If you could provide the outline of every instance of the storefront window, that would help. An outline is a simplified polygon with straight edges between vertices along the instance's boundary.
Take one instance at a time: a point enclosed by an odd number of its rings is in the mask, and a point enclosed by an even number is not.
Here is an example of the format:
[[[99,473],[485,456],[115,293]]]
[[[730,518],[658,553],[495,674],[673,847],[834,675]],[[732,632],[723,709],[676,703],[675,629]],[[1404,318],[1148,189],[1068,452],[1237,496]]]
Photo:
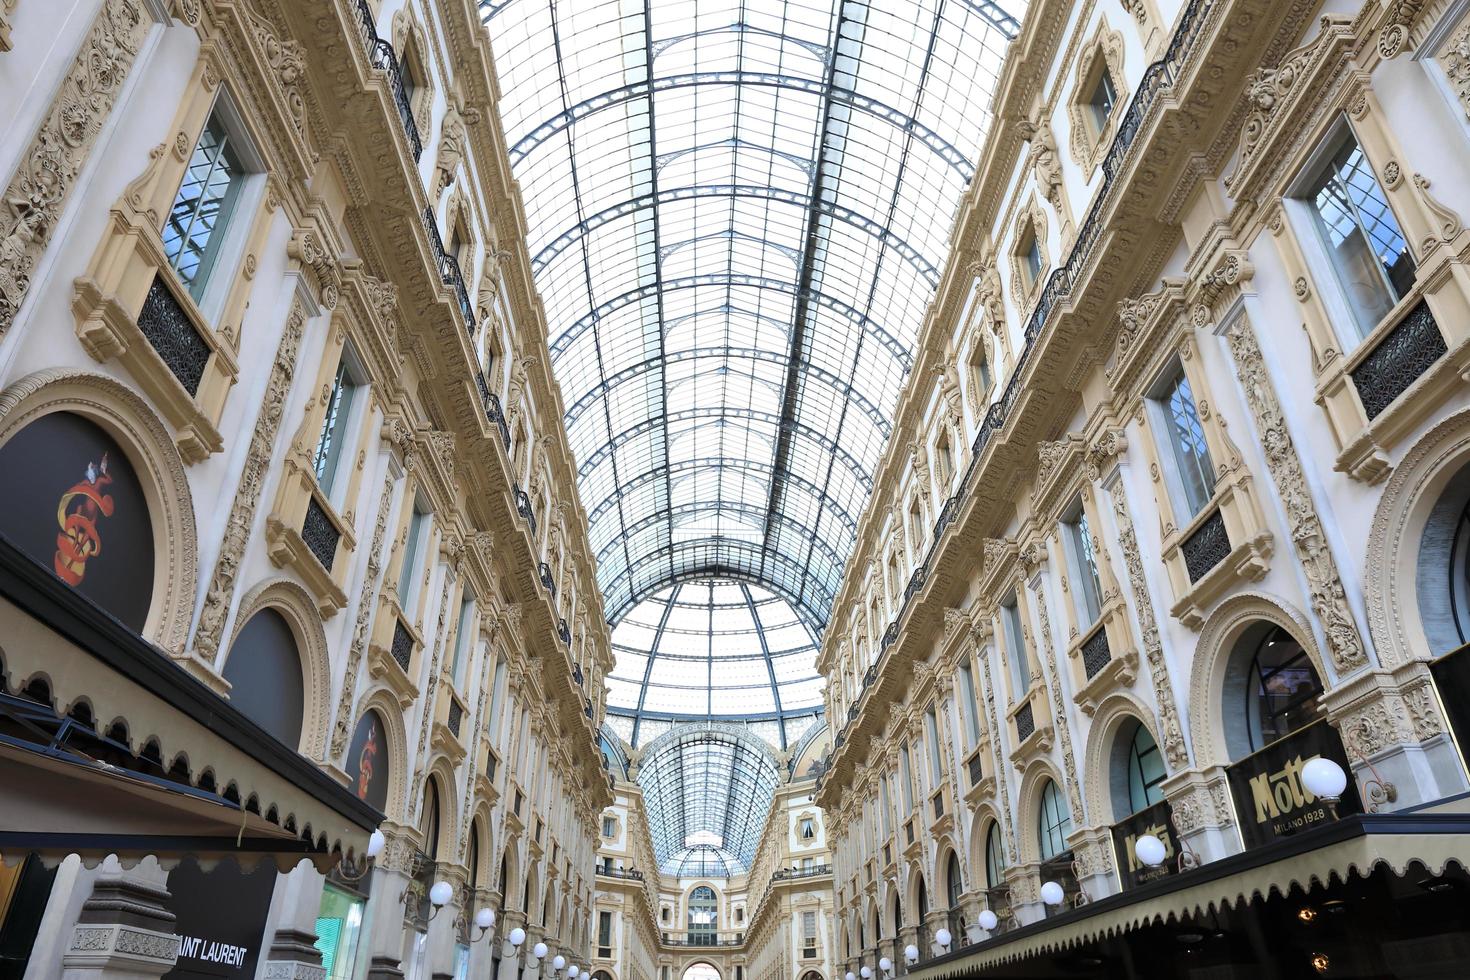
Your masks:
[[[322,963],[327,980],[348,980],[352,977],[361,932],[364,904],[362,899],[328,883],[324,890],[321,906],[315,929],[317,936],[316,946],[322,956]]]
[[[1255,751],[1323,717],[1317,700],[1324,690],[1306,652],[1288,632],[1279,627],[1272,627],[1264,636],[1256,650],[1246,681],[1249,686],[1246,701],[1247,721],[1251,751]]]

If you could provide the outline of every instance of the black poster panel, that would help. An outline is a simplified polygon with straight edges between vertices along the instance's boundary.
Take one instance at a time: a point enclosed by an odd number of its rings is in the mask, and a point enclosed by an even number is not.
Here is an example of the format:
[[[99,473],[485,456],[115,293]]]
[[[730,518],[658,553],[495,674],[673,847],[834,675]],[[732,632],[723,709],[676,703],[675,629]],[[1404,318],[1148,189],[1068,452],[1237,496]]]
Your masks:
[[[1362,812],[1355,780],[1337,731],[1324,719],[1296,731],[1230,766],[1227,773],[1243,841],[1248,849],[1300,833],[1342,816]],[[1307,791],[1300,778],[1304,764],[1319,756],[1334,760],[1348,775],[1347,785],[1334,810]]]
[[[1179,848],[1171,820],[1171,807],[1165,799],[1136,813],[1113,825],[1112,832],[1116,858],[1123,887],[1128,889],[1177,873]],[[1165,859],[1159,867],[1148,867],[1137,858],[1133,848],[1137,838],[1144,835],[1154,835],[1165,845]]]
[[[1451,730],[1463,758],[1470,759],[1470,646],[1465,646],[1443,656],[1430,664],[1430,670],[1440,695],[1440,701],[1449,719]]]
[[[346,770],[349,777],[349,786],[359,797],[380,811],[385,811],[389,776],[389,766],[386,737],[381,718],[375,710],[367,710],[356,727],[348,755]]]
[[[173,980],[196,980],[200,978],[225,978],[247,980],[255,976],[277,871],[273,861],[261,860],[246,874],[234,860],[221,860],[207,873],[193,860],[184,860],[170,873],[167,886],[171,898],[164,904],[176,917],[173,930],[182,938],[175,968],[164,976]]]
[[[0,534],[134,631],[142,632],[151,602],[154,573],[153,531],[144,492],[127,456],[103,429],[81,416],[65,411],[42,416],[17,432],[0,449]]]
[[[224,679],[230,683],[230,700],[245,714],[290,748],[295,749],[300,741],[304,707],[303,672],[294,634],[283,616],[274,608],[265,608],[255,613],[240,631],[233,644],[223,672]]]

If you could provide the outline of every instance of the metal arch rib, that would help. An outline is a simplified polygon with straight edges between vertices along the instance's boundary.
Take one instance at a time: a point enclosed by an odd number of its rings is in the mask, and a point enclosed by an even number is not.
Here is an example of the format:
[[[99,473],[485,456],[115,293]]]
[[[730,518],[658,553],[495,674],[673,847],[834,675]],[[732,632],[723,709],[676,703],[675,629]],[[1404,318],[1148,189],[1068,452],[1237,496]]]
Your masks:
[[[1008,40],[1012,40],[1019,34],[1020,23],[993,0],[961,0],[966,7],[983,17],[1006,36]],[[513,4],[517,0],[477,0],[482,24],[486,24],[500,13]],[[795,43],[802,43],[793,38]]]
[[[959,174],[963,183],[968,184],[974,175],[974,165],[964,154],[937,132],[915,118],[878,100],[849,89],[829,93],[823,81],[799,76],[768,72],[734,70],[684,73],[657,77],[651,82],[638,82],[589,97],[541,123],[517,141],[509,150],[510,164],[515,168],[539,145],[578,122],[596,113],[654,93],[708,85],[779,88],[800,91],[821,98],[832,97],[843,104],[880,119],[906,134],[914,136]]]
[[[662,365],[703,358],[729,358],[768,362],[784,366],[787,356],[780,352],[758,348],[725,346],[684,348],[631,365],[604,379],[594,388],[588,390],[564,414],[564,424],[569,429],[576,423],[581,414],[620,385]],[[864,395],[834,373],[810,363],[806,368],[807,373],[819,379],[844,399],[856,403],[886,440],[890,433],[892,422]],[[752,373],[730,369],[739,376],[759,381]]]
[[[841,299],[814,288],[807,291],[808,300],[837,313],[873,335],[902,366],[905,373],[912,368],[913,358],[909,349],[866,314]],[[767,289],[799,295],[799,284],[778,278],[737,273],[706,273],[663,281],[662,289],[667,293],[708,286],[740,286],[759,289]],[[549,345],[553,363],[593,324],[610,313],[648,298],[656,287],[651,284],[635,288],[606,301],[569,326]]]
[[[556,256],[603,225],[647,208],[657,209],[666,203],[711,197],[724,198],[747,197],[778,201],[849,224],[870,235],[900,254],[925,280],[930,289],[937,289],[940,271],[915,248],[885,225],[844,206],[833,203],[822,198],[771,186],[755,184],[702,184],[653,191],[610,206],[591,216],[583,219],[543,247],[532,260],[533,274],[539,275]]]
[[[666,603],[656,630],[654,640],[650,647],[635,714],[632,744],[637,745],[643,710],[654,663],[661,638],[675,604],[673,600],[680,588],[676,587],[670,601]]]
[[[758,522],[766,515],[763,507],[732,501],[707,499],[669,506],[655,510],[624,529],[625,536],[631,538],[647,528],[678,517],[705,512],[730,512],[753,518]],[[800,532],[836,566],[841,567],[843,561],[830,544],[817,536],[808,528],[783,513],[779,518],[784,525]],[[604,563],[604,556],[618,547],[620,542],[615,539],[606,543],[597,555],[598,564]]]
[[[748,607],[752,621],[756,624],[756,633],[767,669],[773,701],[778,718],[780,748],[784,751],[788,748],[785,730],[785,715],[780,694],[780,688],[775,675],[773,662],[762,624],[756,609],[755,603],[747,586],[741,582],[740,588]]]
[[[617,622],[636,604],[671,582],[704,578],[723,578],[750,581],[768,588],[788,601],[816,635],[820,635],[825,626],[834,597],[831,590],[820,583],[807,582],[806,591],[800,591],[805,567],[797,558],[778,551],[762,549],[759,545],[735,539],[709,539],[682,543],[673,551],[676,557],[683,551],[692,551],[694,545],[717,544],[723,560],[694,562],[682,569],[673,560],[657,581],[638,589],[631,588],[631,577],[637,569],[631,562],[615,574],[604,579],[601,568],[597,576],[605,597],[611,599],[627,581],[627,596],[621,600],[609,603],[608,622]],[[775,572],[783,571],[792,577],[789,582]],[[742,557],[747,559],[744,565],[739,562]]]
[[[774,471],[770,464],[738,457],[712,457],[687,460],[670,466],[668,472],[671,479],[689,470],[696,470],[710,467],[710,459],[718,459],[721,468],[744,470],[768,476]],[[655,469],[650,469],[630,478],[626,477],[614,493],[608,495],[588,516],[589,527],[595,527],[602,514],[617,504],[619,496],[625,496],[645,483],[662,478],[663,471]],[[834,505],[834,512],[848,531],[855,534],[858,518],[844,508],[835,506],[837,501],[831,501]],[[787,474],[788,479],[793,483],[804,488],[820,499],[823,495],[822,489],[814,483],[796,474]]]
[[[725,405],[699,407],[651,416],[620,431],[579,465],[578,474],[579,480],[629,440],[648,431],[652,427],[674,422],[705,418],[727,418],[728,414]],[[789,419],[766,412],[759,412],[748,408],[741,410],[741,417],[782,426],[782,430],[804,435],[828,451],[831,456],[842,461],[864,487],[871,492],[871,477],[858,461],[836,441],[794,418]]]

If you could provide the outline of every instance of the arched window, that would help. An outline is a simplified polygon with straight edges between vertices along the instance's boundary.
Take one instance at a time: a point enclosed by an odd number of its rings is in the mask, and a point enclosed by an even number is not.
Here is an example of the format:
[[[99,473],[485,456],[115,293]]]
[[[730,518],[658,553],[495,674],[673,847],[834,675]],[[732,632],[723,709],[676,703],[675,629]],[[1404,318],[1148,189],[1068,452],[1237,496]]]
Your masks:
[[[477,816],[472,823],[469,844],[468,864],[469,878],[469,887],[473,892],[478,886],[478,877],[480,861],[480,846],[479,842],[480,822]]]
[[[230,683],[230,702],[289,748],[296,749],[301,740],[304,702],[304,675],[295,634],[284,616],[276,608],[266,607],[251,615],[235,639],[224,667],[223,678]]]
[[[424,852],[431,861],[437,861],[440,835],[440,802],[435,780],[429,779],[426,786],[423,812],[419,829],[424,838]]]
[[[1161,786],[1167,774],[1161,753],[1147,728],[1141,723],[1135,723],[1133,734],[1129,742],[1127,766],[1129,813],[1136,813],[1161,801],[1164,795]]]
[[[949,856],[946,873],[947,881],[948,907],[952,910],[959,908],[963,887],[963,883],[960,866],[956,853],[952,851]]]
[[[1055,780],[1048,780],[1042,790],[1040,800],[1040,811],[1038,819],[1038,841],[1042,860],[1050,860],[1067,849],[1066,838],[1072,830],[1070,813]]]
[[[926,885],[924,880],[921,875],[918,884],[918,920],[921,925],[929,913],[929,909]]]
[[[1000,834],[998,821],[992,821],[987,832],[985,850],[987,888],[994,888],[1002,886],[1004,882],[1003,872],[1006,865]]]
[[[717,928],[717,898],[713,889],[708,886],[698,886],[690,894],[688,905],[688,929],[691,934],[713,935]]]
[[[1254,654],[1246,679],[1246,725],[1250,740],[1250,750],[1255,751],[1323,717],[1317,698],[1323,693],[1323,687],[1305,650],[1286,630],[1273,626],[1262,636]]]

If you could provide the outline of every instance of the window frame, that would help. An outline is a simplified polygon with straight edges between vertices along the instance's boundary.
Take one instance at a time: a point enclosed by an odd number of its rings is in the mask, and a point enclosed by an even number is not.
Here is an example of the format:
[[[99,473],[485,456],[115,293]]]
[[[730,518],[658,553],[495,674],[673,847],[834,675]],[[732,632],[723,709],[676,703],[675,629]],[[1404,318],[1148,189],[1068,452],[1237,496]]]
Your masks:
[[[1318,141],[1316,147],[1288,186],[1282,198],[1282,207],[1290,222],[1308,272],[1326,309],[1329,327],[1348,357],[1365,343],[1385,321],[1395,319],[1402,306],[1415,297],[1419,260],[1410,235],[1405,232],[1403,221],[1381,180],[1367,149],[1346,115],[1340,114]],[[1350,296],[1342,267],[1325,238],[1324,219],[1314,200],[1326,174],[1334,171],[1334,160],[1351,143],[1362,156],[1366,173],[1383,202],[1387,216],[1391,217],[1411,267],[1407,287],[1401,296],[1376,252],[1372,253],[1385,306],[1381,315],[1370,324],[1360,314],[1361,305]],[[1372,240],[1362,222],[1356,219],[1358,207],[1353,201],[1354,228],[1372,247]]]
[[[407,612],[415,608],[419,599],[423,567],[421,560],[426,553],[432,536],[432,511],[423,507],[417,495],[411,496],[409,519],[400,567],[397,591],[401,606]]]
[[[1042,861],[1051,861],[1068,850],[1066,838],[1072,833],[1072,817],[1068,806],[1055,779],[1049,777],[1042,787],[1038,799],[1037,833],[1038,853]]]
[[[1011,701],[1012,705],[1019,703],[1029,691],[1034,680],[1024,636],[1024,629],[1021,617],[1020,597],[1018,591],[1013,591],[998,606],[1006,646],[1005,657],[1008,669],[1007,673],[1013,687]]]
[[[1087,633],[1102,617],[1103,585],[1085,502],[1079,497],[1061,522],[1066,555],[1072,579],[1079,584],[1070,590],[1080,632]]]
[[[243,258],[252,222],[249,218],[257,211],[268,180],[267,167],[255,144],[244,118],[228,88],[222,84],[192,144],[159,231],[163,255],[182,292],[189,296],[207,323],[213,323],[223,308],[236,276],[215,274],[222,269],[238,270]],[[177,256],[170,256],[166,234],[200,142],[217,119],[226,137],[225,151],[233,154],[240,168],[239,180],[231,182],[231,197],[228,206],[216,220],[195,273],[187,280],[177,266],[185,252],[182,241]],[[196,206],[194,217],[200,212]]]
[[[1209,509],[1219,490],[1221,481],[1216,469],[1205,422],[1199,411],[1199,401],[1193,382],[1178,356],[1171,359],[1148,390],[1145,400],[1155,440],[1157,453],[1170,501],[1176,513],[1176,526],[1185,527]],[[1209,484],[1200,488],[1203,495],[1196,506],[1184,472],[1185,460],[1180,457],[1184,451],[1177,438],[1175,418],[1170,405],[1181,385],[1187,387],[1190,407],[1200,442],[1204,449],[1204,467],[1195,466],[1196,470],[1209,477]]]

